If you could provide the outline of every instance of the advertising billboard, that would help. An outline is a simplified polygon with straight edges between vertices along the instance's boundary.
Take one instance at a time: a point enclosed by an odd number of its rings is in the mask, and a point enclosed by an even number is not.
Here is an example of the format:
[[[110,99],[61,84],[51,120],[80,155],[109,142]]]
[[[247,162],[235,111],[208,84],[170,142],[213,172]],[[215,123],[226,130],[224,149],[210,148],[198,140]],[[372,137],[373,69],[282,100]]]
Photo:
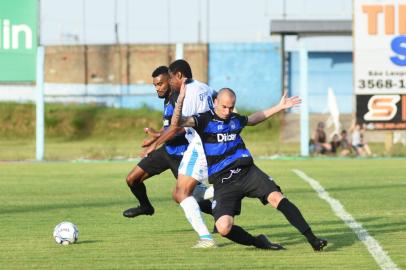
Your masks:
[[[354,0],[354,20],[353,24],[354,46],[354,90],[356,97],[356,112],[357,120],[367,124],[367,129],[380,130],[393,130],[406,129],[406,0]]]
[[[9,82],[31,82],[35,81],[36,54],[37,46],[37,40],[38,0],[14,0],[10,1],[0,1],[0,83]]]

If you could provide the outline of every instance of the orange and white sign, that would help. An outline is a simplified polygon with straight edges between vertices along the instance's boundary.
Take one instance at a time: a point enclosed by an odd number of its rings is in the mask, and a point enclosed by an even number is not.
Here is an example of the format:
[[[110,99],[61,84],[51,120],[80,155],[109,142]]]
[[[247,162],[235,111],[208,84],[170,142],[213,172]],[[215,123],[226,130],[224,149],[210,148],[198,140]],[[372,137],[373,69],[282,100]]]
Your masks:
[[[357,96],[357,119],[367,123],[381,123],[400,122],[405,121],[404,117],[399,118],[403,111],[406,105],[403,97],[406,93],[406,0],[354,0],[353,36],[354,40],[354,91]],[[386,129],[391,129],[392,125],[385,125]],[[365,95],[362,99],[359,95]]]

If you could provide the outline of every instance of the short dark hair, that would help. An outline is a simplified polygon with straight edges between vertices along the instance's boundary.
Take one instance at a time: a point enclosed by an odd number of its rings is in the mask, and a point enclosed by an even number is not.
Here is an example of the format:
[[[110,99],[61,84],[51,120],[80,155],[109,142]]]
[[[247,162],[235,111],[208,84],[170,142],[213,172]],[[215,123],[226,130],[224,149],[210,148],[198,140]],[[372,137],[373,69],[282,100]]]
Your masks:
[[[223,88],[221,88],[217,93],[216,97],[222,93],[223,92],[227,92],[236,98],[236,94],[235,93],[231,88],[225,87]]]
[[[168,74],[169,71],[167,66],[159,66],[159,67],[155,69],[152,73],[152,77],[154,78],[160,75],[164,74]]]
[[[189,63],[182,59],[180,59],[173,62],[169,65],[169,72],[174,73],[179,72],[186,77],[190,79],[192,78],[192,72]]]

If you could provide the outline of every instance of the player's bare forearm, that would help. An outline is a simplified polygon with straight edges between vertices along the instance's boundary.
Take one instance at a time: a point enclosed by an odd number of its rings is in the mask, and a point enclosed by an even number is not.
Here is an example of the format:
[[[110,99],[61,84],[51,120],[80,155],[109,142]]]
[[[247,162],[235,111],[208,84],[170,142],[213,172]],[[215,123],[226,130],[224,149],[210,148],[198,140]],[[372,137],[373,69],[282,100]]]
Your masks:
[[[249,116],[247,125],[255,125],[269,118],[273,115],[283,110],[297,106],[301,103],[301,99],[297,96],[289,97],[288,99],[287,94],[285,91],[278,105],[275,106],[260,112],[257,112]]]
[[[169,126],[154,143],[156,147],[157,147],[174,137],[177,133],[183,132],[183,128],[174,126]]]
[[[143,142],[142,147],[147,147],[153,144],[158,138],[159,137],[152,137],[154,138],[145,139]]]
[[[182,110],[185,97],[186,93],[186,79],[183,79],[179,94],[174,110],[174,112],[171,119],[171,125],[176,126],[174,127],[179,127],[180,125],[181,118],[182,114]]]
[[[249,116],[248,119],[247,125],[251,125],[253,126],[258,124],[269,118],[280,111],[281,111],[281,109],[279,105],[277,105],[266,110],[254,113]]]
[[[178,97],[177,102],[175,107],[174,112],[171,119],[171,126],[179,127],[181,123],[183,103],[184,101],[185,95],[181,93]]]
[[[177,101],[174,111],[171,121],[171,127],[192,127],[196,124],[195,123],[192,117],[182,117],[182,110],[186,92],[186,86],[184,81],[183,83]]]
[[[144,149],[140,155],[141,157],[145,157],[146,156],[153,151],[162,144],[169,140],[170,139],[176,134],[184,131],[184,129],[180,127],[176,127],[171,125],[171,126],[164,131],[159,138],[148,146],[148,148],[144,148]]]

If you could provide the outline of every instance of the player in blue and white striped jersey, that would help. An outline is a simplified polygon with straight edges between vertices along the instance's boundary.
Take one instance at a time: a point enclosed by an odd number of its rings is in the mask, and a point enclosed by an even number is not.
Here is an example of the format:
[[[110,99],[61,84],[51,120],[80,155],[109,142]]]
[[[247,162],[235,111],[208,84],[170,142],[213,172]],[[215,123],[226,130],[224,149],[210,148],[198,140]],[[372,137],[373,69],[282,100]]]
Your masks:
[[[133,194],[139,201],[139,206],[125,210],[122,214],[126,217],[131,218],[141,215],[152,215],[155,211],[147,195],[146,185],[142,182],[155,175],[157,175],[169,169],[171,170],[176,179],[178,175],[178,169],[183,155],[187,148],[188,142],[182,133],[166,142],[164,146],[154,151],[140,161],[131,171],[126,178],[126,182]],[[159,133],[147,127],[146,131],[152,138],[143,144],[146,146],[154,142],[159,136],[162,131],[169,127],[171,119],[177,98],[178,92],[171,91],[169,84],[169,78],[168,67],[164,66],[160,66],[153,71],[152,75],[155,88],[159,98],[164,99],[163,124],[163,129]],[[203,185],[197,185],[192,194],[198,202],[202,211],[208,214],[212,214],[210,200],[203,200],[207,187]]]
[[[224,88],[219,91],[216,99],[214,111],[199,114],[179,120],[178,116],[182,105],[186,89],[182,87],[175,110],[173,119],[178,119],[171,124],[187,127],[193,127],[201,137],[208,163],[209,180],[214,186],[213,212],[216,222],[216,227],[221,235],[239,244],[266,249],[283,249],[281,245],[270,243],[265,235],[253,236],[242,228],[234,224],[234,216],[241,213],[241,202],[244,197],[259,198],[264,205],[269,204],[280,211],[292,225],[304,235],[314,250],[320,251],[327,245],[327,241],[315,236],[298,208],[283,195],[280,188],[272,178],[255,166],[251,154],[246,148],[240,133],[246,125],[256,125],[282,110],[298,105],[302,101],[297,97],[287,98],[285,92],[279,104],[263,111],[257,112],[249,116],[242,116],[233,112],[236,101],[236,95],[230,88]]]
[[[195,187],[200,183],[206,183],[208,178],[207,171],[207,163],[202,144],[201,139],[193,128],[184,129],[174,129],[162,135],[146,152],[147,154],[155,149],[157,145],[163,142],[175,133],[183,132],[189,143],[188,147],[183,156],[179,169],[178,177],[174,194],[174,198],[182,207],[187,218],[199,236],[199,242],[193,247],[198,248],[206,248],[215,247],[216,245],[201,216],[199,206],[192,194]],[[185,117],[210,110],[213,106],[213,102],[212,97],[215,92],[210,87],[203,83],[193,79],[190,66],[185,60],[179,59],[169,65],[170,85],[172,90],[179,93],[182,83],[187,90],[187,93],[184,98],[184,105],[181,114]]]

